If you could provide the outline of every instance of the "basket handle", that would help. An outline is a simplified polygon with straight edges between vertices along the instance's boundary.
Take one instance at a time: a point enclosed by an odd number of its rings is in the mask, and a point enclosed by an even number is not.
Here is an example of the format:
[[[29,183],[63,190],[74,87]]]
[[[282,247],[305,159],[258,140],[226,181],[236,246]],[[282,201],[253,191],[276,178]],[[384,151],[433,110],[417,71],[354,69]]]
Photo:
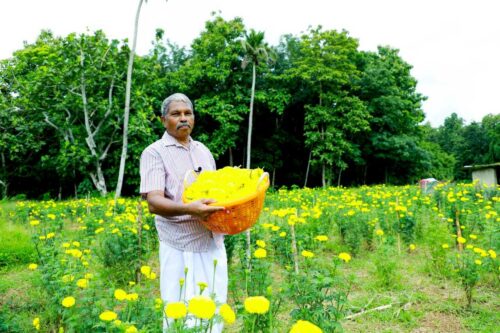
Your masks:
[[[269,185],[269,174],[268,172],[264,172],[260,177],[257,183],[257,190],[259,190],[264,186],[266,190]]]
[[[183,182],[184,188],[185,189],[194,181],[189,182],[189,177],[194,177],[191,179],[195,180],[197,176],[196,170],[190,169],[188,170],[187,170],[184,176]]]

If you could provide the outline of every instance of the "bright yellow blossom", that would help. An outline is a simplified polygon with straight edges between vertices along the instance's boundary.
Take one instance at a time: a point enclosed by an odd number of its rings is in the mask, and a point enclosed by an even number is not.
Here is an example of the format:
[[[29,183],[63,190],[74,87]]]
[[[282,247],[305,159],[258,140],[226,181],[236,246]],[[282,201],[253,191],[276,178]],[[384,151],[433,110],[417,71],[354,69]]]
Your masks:
[[[61,301],[61,303],[64,307],[69,308],[75,305],[76,301],[74,297],[70,296],[66,297]]]
[[[257,240],[256,243],[259,247],[264,248],[266,247],[266,245],[265,241],[261,240]]]
[[[166,305],[165,310],[165,315],[169,318],[173,319],[177,319],[185,317],[187,313],[187,309],[185,304],[183,303],[185,302],[171,302]]]
[[[315,241],[316,240],[321,242],[329,240],[327,239],[329,238],[325,235],[319,235],[315,237]]]
[[[244,302],[244,306],[246,311],[253,314],[263,314],[269,311],[270,303],[268,299],[262,296],[255,296],[253,297],[248,297]]]
[[[216,307],[216,303],[209,297],[200,295],[193,297],[190,301],[189,299],[188,308],[189,312],[196,316],[197,318],[204,319],[211,319],[215,313]]]
[[[308,321],[298,320],[292,327],[290,331],[290,333],[322,333],[323,331],[317,326],[313,324]]]
[[[226,324],[230,325],[234,323],[236,318],[235,314],[231,307],[227,304],[224,304],[220,307],[219,312],[223,319],[225,324]]]
[[[76,285],[81,288],[84,289],[88,287],[88,280],[86,279],[81,279],[77,280],[77,281]]]
[[[259,248],[255,250],[254,255],[255,258],[265,258],[267,255],[267,251],[263,248]]]
[[[111,311],[103,311],[99,316],[100,320],[105,321],[111,321],[116,320],[118,316],[117,315],[115,312]]]
[[[114,292],[114,296],[117,300],[122,301],[126,299],[127,297],[127,293],[122,289],[116,289]]]
[[[32,325],[33,323],[34,328],[38,331],[40,330],[40,321],[39,317],[35,317],[33,320]]]
[[[346,253],[347,252],[343,252],[339,254],[338,257],[342,260],[347,263],[351,260],[351,258],[350,254]]]
[[[304,249],[301,253],[302,256],[306,258],[310,258],[314,257],[314,253],[310,251],[305,250]]]

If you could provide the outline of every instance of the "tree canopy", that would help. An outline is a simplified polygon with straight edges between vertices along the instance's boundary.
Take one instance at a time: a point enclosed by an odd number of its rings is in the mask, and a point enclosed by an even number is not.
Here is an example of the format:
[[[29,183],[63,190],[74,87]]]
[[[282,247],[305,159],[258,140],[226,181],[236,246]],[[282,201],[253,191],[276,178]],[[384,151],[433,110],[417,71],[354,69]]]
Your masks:
[[[325,30],[321,27],[311,28],[300,36],[284,35],[277,46],[267,45],[263,34],[247,29],[239,17],[228,21],[215,14],[189,48],[182,48],[165,39],[163,30],[156,31],[149,54],[135,57],[130,103],[130,122],[128,126],[128,156],[125,169],[123,193],[128,196],[137,194],[139,180],[138,159],[142,150],[161,136],[163,129],[159,120],[161,100],[175,92],[183,92],[194,101],[196,124],[193,136],[207,145],[215,155],[219,167],[230,164],[244,166],[247,156],[249,104],[252,100],[252,167],[262,167],[272,173],[272,183],[276,186],[306,185],[357,185],[373,183],[406,183],[430,176],[446,179],[463,179],[468,177],[461,167],[465,164],[497,162],[500,157],[500,115],[488,115],[482,121],[466,125],[457,115],[450,116],[440,128],[433,128],[424,123],[422,103],[426,98],[418,92],[416,79],[411,75],[411,65],[401,58],[397,49],[385,46],[373,52],[359,50],[358,41],[346,31]],[[2,196],[25,194],[32,197],[85,195],[89,192],[105,194],[116,185],[121,148],[126,74],[130,51],[128,41],[109,40],[103,31],[59,37],[43,30],[36,41],[15,52],[11,58],[0,61],[0,185]],[[242,63],[254,66],[256,75],[249,75]],[[272,55],[273,61],[267,62],[265,55]]]

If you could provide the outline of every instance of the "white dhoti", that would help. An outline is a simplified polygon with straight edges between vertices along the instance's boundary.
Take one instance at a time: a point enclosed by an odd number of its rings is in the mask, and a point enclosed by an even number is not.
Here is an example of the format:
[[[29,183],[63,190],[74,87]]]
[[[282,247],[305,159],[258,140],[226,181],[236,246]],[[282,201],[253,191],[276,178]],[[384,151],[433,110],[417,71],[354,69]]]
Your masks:
[[[208,296],[215,295],[215,300],[218,305],[226,303],[227,299],[228,277],[227,258],[225,248],[223,243],[217,247],[214,241],[207,252],[187,252],[176,249],[161,241],[159,253],[160,261],[160,284],[161,298],[166,305],[169,302],[188,301],[194,296],[200,295],[200,288],[198,284],[201,282],[208,285],[202,295]],[[213,325],[211,333],[218,333],[222,332],[223,324],[219,323]],[[185,279],[181,295],[180,279]],[[167,321],[164,318],[164,332],[168,328]],[[190,326],[194,325],[194,321],[188,321],[186,325]],[[214,273],[214,260],[218,260],[215,268],[215,276]],[[184,273],[187,267],[187,274]]]

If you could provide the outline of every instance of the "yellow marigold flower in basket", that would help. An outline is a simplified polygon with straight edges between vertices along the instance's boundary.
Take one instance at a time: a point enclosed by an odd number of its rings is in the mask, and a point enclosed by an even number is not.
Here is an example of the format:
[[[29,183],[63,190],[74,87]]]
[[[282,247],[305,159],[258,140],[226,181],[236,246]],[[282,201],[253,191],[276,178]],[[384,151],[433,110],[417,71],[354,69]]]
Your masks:
[[[262,296],[256,296],[252,297],[249,297],[245,300],[244,305],[246,311],[253,314],[265,314],[269,309],[270,305],[270,301],[266,298]]]
[[[290,333],[322,333],[323,331],[317,326],[309,322],[310,321],[298,320],[292,327],[290,331]]]
[[[201,296],[196,296],[191,299],[188,304],[188,309],[190,313],[194,314],[197,318],[204,319],[209,319],[213,317],[215,313],[216,309],[216,305],[214,301],[209,297],[200,295]]]
[[[219,233],[233,235],[241,232],[253,226],[256,222],[263,207],[266,191],[269,186],[269,174],[261,169],[246,169],[235,167],[227,167],[213,171],[209,170],[196,174],[193,170],[185,174],[184,184],[183,203],[189,203],[201,199],[213,199],[217,201],[209,205],[217,206],[221,206],[225,208],[210,215],[208,219],[201,222],[210,230]]]
[[[186,305],[182,302],[171,302],[166,305],[165,310],[165,315],[169,318],[173,319],[177,319],[185,317],[187,314],[187,310]]]

